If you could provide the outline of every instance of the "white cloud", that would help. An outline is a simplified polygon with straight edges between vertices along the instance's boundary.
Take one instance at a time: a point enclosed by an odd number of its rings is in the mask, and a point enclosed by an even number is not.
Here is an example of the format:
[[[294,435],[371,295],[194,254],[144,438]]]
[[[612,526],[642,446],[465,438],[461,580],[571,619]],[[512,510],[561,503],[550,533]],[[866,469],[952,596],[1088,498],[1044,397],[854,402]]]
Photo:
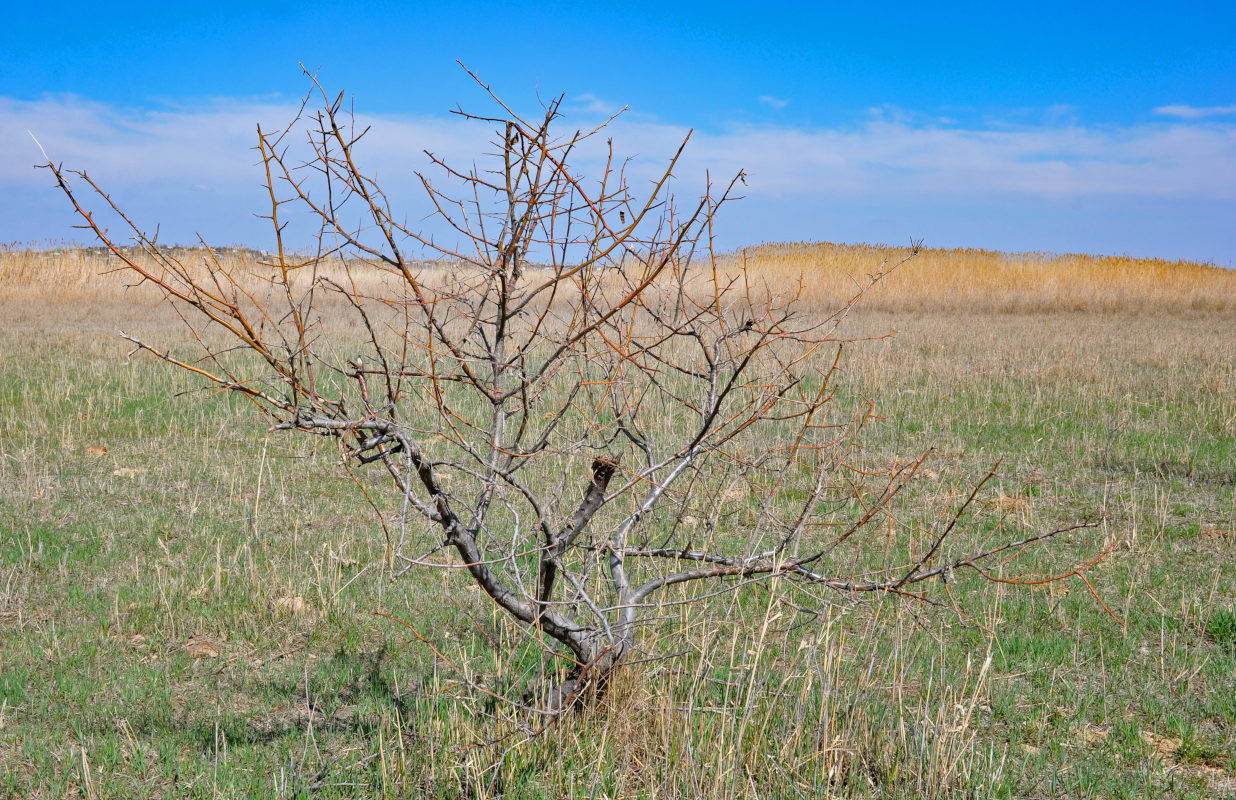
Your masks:
[[[1181,119],[1199,119],[1216,116],[1224,116],[1236,114],[1236,105],[1200,107],[1180,104],[1178,105],[1168,105],[1155,108],[1154,113],[1165,116],[1175,117]]]
[[[583,93],[572,98],[571,111],[578,113],[595,114],[607,116],[611,116],[622,110],[622,106],[606,101],[591,93]]]
[[[781,110],[787,107],[790,101],[787,99],[780,98],[769,95],[763,95],[757,98],[758,102],[768,106],[776,110]]]
[[[841,193],[866,198],[908,194],[919,197],[985,198],[1119,196],[1236,198],[1236,126],[1221,128],[1176,123],[1119,128],[1035,127],[999,130],[955,128],[876,119],[854,129],[738,128],[723,132],[695,132],[678,175],[687,176],[709,168],[715,178],[745,169],[750,177],[747,196],[806,196]],[[615,144],[635,142],[638,153],[670,153],[686,132],[682,127],[646,125],[630,126],[621,120],[614,129]]]
[[[42,157],[27,131],[34,135],[52,160],[130,183],[175,181],[180,184],[217,185],[253,181],[260,158],[256,150],[258,124],[267,133],[283,129],[294,117],[298,107],[289,105],[220,101],[209,107],[185,110],[134,111],[116,108],[70,96],[22,102],[0,97],[0,181],[26,182],[30,167]],[[382,170],[426,167],[423,149],[455,158],[474,156],[486,150],[487,129],[482,123],[453,119],[356,116],[356,131],[372,126],[359,149],[381,155]],[[292,129],[287,143],[303,145],[305,123]]]
[[[677,189],[687,197],[700,192],[706,170],[715,183],[727,182],[741,168],[749,174],[744,212],[757,216],[778,203],[806,206],[823,198],[841,198],[871,207],[958,203],[1015,204],[1031,201],[1054,203],[1090,198],[1113,202],[1140,198],[1167,208],[1184,200],[1207,203],[1236,201],[1236,121],[1196,123],[1176,112],[1176,120],[1129,126],[1083,126],[1066,115],[1023,125],[958,126],[893,109],[882,109],[852,127],[738,127],[717,131],[696,131],[675,171]],[[244,241],[257,229],[251,215],[262,211],[255,124],[269,130],[287,125],[297,108],[270,102],[221,102],[197,110],[129,111],[74,97],[57,97],[31,102],[0,98],[0,241],[50,239],[68,235],[67,223],[40,223],[33,210],[48,207],[53,190],[45,172],[30,169],[41,155],[25,131],[33,131],[52,158],[72,168],[83,168],[127,203],[146,203],[144,222],[164,221],[182,242],[203,228],[218,241]],[[454,117],[360,116],[357,127],[373,126],[357,150],[362,166],[388,190],[394,208],[404,208],[414,226],[427,214],[414,171],[445,181],[422,151],[428,150],[466,171],[495,150],[493,133],[483,124]],[[688,134],[687,128],[625,114],[602,136],[576,150],[575,168],[581,175],[596,176],[606,154],[605,138],[612,137],[616,154],[633,154],[627,174],[633,191],[644,191]],[[589,94],[573,98],[574,111],[606,113],[614,107]],[[303,147],[306,136],[294,128],[288,142]]]

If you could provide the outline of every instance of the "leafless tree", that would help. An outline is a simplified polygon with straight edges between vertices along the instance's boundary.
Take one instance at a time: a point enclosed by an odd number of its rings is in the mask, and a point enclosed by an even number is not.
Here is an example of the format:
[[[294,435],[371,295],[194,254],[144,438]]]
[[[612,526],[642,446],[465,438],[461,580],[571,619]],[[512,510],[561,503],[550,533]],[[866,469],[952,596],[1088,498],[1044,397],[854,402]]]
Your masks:
[[[253,273],[209,253],[205,264],[191,264],[134,225],[86,174],[46,163],[86,225],[136,278],[156,285],[183,313],[201,351],[189,360],[130,336],[137,347],[250,400],[281,429],[334,438],[346,470],[383,469],[395,494],[382,519],[393,576],[421,567],[458,570],[571,667],[540,699],[542,709],[558,712],[603,686],[609,673],[639,646],[639,625],[659,603],[702,597],[761,581],[785,579],[828,594],[884,593],[924,599],[924,584],[966,567],[997,580],[986,566],[1058,531],[1042,533],[958,554],[951,537],[986,478],[967,488],[935,520],[915,525],[895,516],[893,501],[920,469],[922,457],[874,469],[855,463],[855,444],[872,407],[842,416],[830,405],[840,353],[838,326],[866,290],[897,265],[885,265],[841,307],[827,312],[801,307],[796,286],[771,285],[713,252],[711,227],[742,175],[684,205],[668,191],[686,141],[653,180],[633,186],[601,128],[557,135],[561,98],[548,103],[535,119],[519,115],[491,93],[495,115],[466,117],[490,124],[496,133],[485,167],[462,168],[432,154],[421,184],[437,223],[459,245],[447,245],[402,221],[362,164],[364,128],[314,80],[312,92],[292,125],[257,136],[277,253]],[[290,205],[317,221],[316,253],[292,256],[283,245]],[[138,248],[121,246],[79,198],[78,183],[127,224]],[[586,179],[572,170],[572,158],[588,147],[608,154],[599,173]],[[339,332],[340,308],[356,324],[357,344]],[[893,530],[910,544],[887,548]]]

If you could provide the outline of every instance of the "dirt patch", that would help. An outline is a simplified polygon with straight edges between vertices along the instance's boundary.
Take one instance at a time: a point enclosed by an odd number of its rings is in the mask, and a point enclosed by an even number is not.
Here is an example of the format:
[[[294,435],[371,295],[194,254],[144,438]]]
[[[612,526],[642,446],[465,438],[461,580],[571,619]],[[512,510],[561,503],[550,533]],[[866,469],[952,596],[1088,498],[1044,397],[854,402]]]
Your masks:
[[[1151,731],[1143,730],[1139,732],[1144,742],[1152,749],[1155,756],[1163,765],[1165,774],[1185,775],[1207,784],[1215,798],[1236,796],[1236,775],[1231,775],[1221,768],[1210,764],[1182,763],[1178,761],[1183,745],[1181,738],[1159,735]]]
[[[1151,731],[1142,730],[1139,735],[1152,749],[1157,757],[1164,762],[1175,762],[1175,758],[1182,745],[1182,739],[1158,735]]]
[[[202,634],[193,636],[184,641],[177,649],[195,659],[208,658],[218,658],[225,642],[221,639],[210,635]]]
[[[1087,745],[1094,745],[1106,741],[1110,734],[1110,727],[1097,725],[1088,723],[1081,730],[1080,737],[1083,743]]]
[[[1203,525],[1200,531],[1200,537],[1207,539],[1220,540],[1224,542],[1230,542],[1236,539],[1236,532],[1231,528],[1227,528],[1211,525]]]

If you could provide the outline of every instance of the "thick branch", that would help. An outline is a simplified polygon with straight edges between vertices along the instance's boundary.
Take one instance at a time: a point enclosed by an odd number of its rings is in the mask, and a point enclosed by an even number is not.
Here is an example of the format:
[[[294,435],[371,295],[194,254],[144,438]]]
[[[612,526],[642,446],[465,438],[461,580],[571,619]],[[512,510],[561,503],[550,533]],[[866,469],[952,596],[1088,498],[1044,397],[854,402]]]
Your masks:
[[[592,479],[580,504],[563,530],[551,541],[547,541],[540,561],[536,597],[543,613],[546,604],[551,600],[556,573],[562,558],[570,547],[605,501],[605,493],[618,465],[615,461],[599,457],[592,463]]]

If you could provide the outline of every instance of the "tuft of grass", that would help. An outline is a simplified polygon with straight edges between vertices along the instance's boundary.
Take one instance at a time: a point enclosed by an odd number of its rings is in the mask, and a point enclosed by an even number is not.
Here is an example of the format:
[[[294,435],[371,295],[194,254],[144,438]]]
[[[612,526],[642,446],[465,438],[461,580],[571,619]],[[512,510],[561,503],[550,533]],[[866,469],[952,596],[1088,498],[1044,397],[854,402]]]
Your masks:
[[[1218,644],[1230,649],[1236,649],[1236,612],[1228,609],[1222,609],[1217,611],[1211,616],[1206,625],[1207,635]]]

